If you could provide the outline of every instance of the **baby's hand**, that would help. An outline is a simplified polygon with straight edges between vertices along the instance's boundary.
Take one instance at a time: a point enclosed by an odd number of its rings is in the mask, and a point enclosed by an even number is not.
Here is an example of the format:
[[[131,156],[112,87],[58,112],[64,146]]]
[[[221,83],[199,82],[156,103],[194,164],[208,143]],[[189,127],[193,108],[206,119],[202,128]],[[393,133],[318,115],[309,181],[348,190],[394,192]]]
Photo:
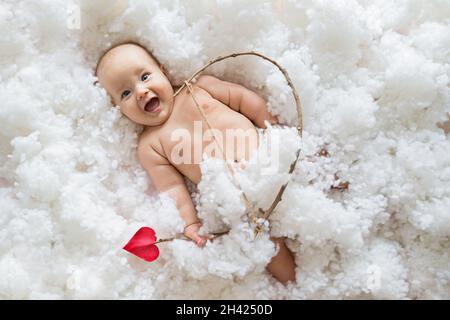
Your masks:
[[[207,234],[203,236],[198,234],[198,232],[202,225],[200,222],[199,222],[187,225],[184,229],[184,235],[189,238],[196,243],[197,246],[202,247],[206,244],[206,241],[213,238],[213,236],[208,234]]]

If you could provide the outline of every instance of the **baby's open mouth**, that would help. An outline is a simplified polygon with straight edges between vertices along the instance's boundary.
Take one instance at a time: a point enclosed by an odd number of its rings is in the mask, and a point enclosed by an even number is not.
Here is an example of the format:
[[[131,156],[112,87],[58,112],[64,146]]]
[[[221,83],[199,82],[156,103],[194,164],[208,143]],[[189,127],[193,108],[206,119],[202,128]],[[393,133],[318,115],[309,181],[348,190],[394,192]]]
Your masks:
[[[155,97],[154,97],[150,99],[145,106],[145,111],[150,112],[154,112],[158,110],[160,105],[159,100],[159,98]]]

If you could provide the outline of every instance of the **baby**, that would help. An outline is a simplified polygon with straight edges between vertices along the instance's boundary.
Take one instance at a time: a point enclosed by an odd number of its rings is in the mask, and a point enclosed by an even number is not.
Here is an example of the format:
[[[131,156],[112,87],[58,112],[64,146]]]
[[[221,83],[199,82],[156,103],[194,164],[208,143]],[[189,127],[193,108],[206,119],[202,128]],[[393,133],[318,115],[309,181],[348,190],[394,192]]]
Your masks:
[[[138,148],[138,160],[149,175],[156,189],[160,192],[167,192],[174,200],[182,218],[185,222],[184,235],[202,247],[211,236],[198,234],[202,225],[198,218],[197,214],[183,177],[183,175],[197,185],[201,179],[200,165],[195,161],[179,161],[185,151],[190,154],[191,149],[200,147],[209,156],[222,157],[215,148],[207,148],[211,144],[220,143],[227,159],[237,162],[249,158],[256,145],[236,146],[230,149],[227,145],[227,141],[215,141],[202,135],[200,139],[190,139],[187,150],[174,151],[178,144],[171,135],[178,130],[194,136],[200,124],[204,123],[201,111],[202,110],[213,130],[221,136],[225,136],[228,129],[245,130],[249,138],[257,141],[258,135],[254,125],[264,129],[266,121],[276,124],[276,118],[268,112],[265,101],[255,93],[240,85],[220,80],[212,76],[202,75],[191,88],[201,110],[195,104],[186,86],[175,96],[177,87],[173,87],[167,77],[164,69],[149,51],[137,44],[131,42],[118,45],[108,50],[99,60],[96,71],[98,81],[107,91],[111,97],[113,104],[119,106],[122,113],[133,122],[143,125],[144,129],[139,139]],[[287,247],[283,238],[271,238],[280,249],[267,266],[267,270],[282,283],[295,280],[295,262],[292,254]]]

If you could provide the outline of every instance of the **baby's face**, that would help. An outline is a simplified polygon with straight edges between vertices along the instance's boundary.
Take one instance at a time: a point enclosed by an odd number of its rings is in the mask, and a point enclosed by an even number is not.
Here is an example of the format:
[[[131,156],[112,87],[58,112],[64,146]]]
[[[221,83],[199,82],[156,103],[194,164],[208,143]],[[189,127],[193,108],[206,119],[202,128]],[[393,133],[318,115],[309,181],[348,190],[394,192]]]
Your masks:
[[[112,49],[102,58],[98,67],[97,74],[99,82],[107,91],[111,96],[114,104],[120,106],[121,112],[131,120],[136,123],[147,126],[156,126],[165,122],[168,118],[172,110],[174,100],[173,96],[174,92],[170,82],[157,64],[144,49],[132,44],[124,44]]]

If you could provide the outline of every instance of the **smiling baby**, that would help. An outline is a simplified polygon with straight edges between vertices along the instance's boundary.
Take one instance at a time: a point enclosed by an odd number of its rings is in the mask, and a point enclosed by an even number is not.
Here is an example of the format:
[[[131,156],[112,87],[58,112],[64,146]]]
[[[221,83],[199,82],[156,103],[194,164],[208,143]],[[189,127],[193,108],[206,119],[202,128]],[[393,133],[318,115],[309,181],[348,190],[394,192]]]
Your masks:
[[[185,87],[175,96],[175,89],[167,78],[165,71],[152,54],[139,44],[133,43],[125,43],[110,48],[99,60],[96,71],[99,83],[104,87],[111,97],[113,104],[119,106],[122,113],[133,122],[144,126],[138,145],[138,160],[150,177],[156,189],[160,192],[167,192],[174,200],[181,216],[185,223],[184,235],[192,240],[201,248],[212,236],[198,234],[202,225],[199,219],[183,177],[187,178],[197,185],[201,181],[200,159],[191,156],[199,149],[201,155],[205,154],[212,157],[222,157],[235,162],[248,159],[258,146],[258,134],[255,127],[265,128],[265,121],[276,124],[276,118],[269,113],[265,101],[254,92],[240,85],[224,81],[209,75],[200,76],[192,87],[199,109]],[[270,238],[278,245],[278,251],[267,266],[268,271],[277,279],[283,283],[295,280],[295,262],[292,254],[287,247],[283,238]],[[236,144],[227,139],[217,141],[203,134],[198,138],[195,132],[203,122],[202,111],[206,116],[215,136],[226,137],[229,131],[239,132],[246,136],[246,143]],[[180,151],[178,139],[173,139],[173,132],[182,132],[184,136],[189,135],[188,143]],[[218,142],[225,154],[221,154],[211,145]]]

